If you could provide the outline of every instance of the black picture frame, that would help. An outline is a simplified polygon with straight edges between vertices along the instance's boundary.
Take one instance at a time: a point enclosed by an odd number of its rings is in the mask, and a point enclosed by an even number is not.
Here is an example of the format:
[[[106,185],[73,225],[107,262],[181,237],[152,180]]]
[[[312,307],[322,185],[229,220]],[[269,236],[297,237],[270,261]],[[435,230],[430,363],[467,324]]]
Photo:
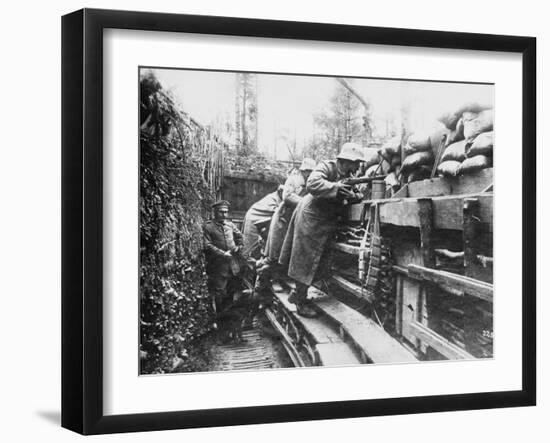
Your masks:
[[[83,434],[95,434],[294,421],[525,406],[535,405],[536,399],[536,163],[536,39],[531,37],[492,35],[327,24],[157,13],[83,9],[62,17],[62,426]],[[523,134],[522,147],[523,168],[522,183],[523,204],[522,311],[522,389],[513,391],[313,403],[268,405],[263,406],[106,416],[103,412],[103,344],[102,340],[103,284],[103,150],[102,145],[103,119],[103,31],[109,28],[136,30],[359,43],[416,47],[500,51],[521,54],[523,74],[522,121]]]

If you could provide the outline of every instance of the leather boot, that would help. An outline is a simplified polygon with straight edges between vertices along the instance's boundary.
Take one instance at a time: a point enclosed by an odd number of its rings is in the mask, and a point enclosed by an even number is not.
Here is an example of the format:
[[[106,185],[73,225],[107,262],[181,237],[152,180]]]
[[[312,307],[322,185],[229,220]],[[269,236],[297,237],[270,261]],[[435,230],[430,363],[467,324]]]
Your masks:
[[[308,301],[306,301],[306,302],[298,304],[297,305],[297,311],[296,311],[300,316],[308,318],[313,318],[318,317],[319,313],[314,308],[312,303]]]
[[[297,283],[296,288],[292,290],[287,301],[296,305],[298,315],[308,318],[313,318],[318,316],[318,313],[311,302],[307,300],[307,294],[308,286]]]

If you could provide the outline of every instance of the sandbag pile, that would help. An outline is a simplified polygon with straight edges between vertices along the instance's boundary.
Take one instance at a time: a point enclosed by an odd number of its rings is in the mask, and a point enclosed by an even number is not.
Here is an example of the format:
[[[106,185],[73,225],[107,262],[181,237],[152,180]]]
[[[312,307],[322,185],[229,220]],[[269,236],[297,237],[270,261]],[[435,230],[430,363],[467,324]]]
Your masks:
[[[431,134],[425,133],[413,133],[408,138],[403,150],[405,157],[401,165],[400,174],[406,177],[407,182],[422,180],[430,177],[431,172],[434,160],[434,156],[432,146]]]
[[[467,174],[492,166],[492,159],[494,143],[493,120],[493,109],[475,104],[469,104],[460,108],[456,112],[443,115],[438,119],[448,130],[447,145],[438,165],[437,172],[443,176],[455,176]]]
[[[393,172],[398,172],[401,164],[401,136],[395,136],[385,142],[383,146],[378,151],[379,158],[382,162],[380,170],[378,171],[382,175],[387,175]]]
[[[396,166],[400,165],[400,151],[401,149],[399,137],[394,137],[385,143],[382,148],[364,148],[364,154],[365,160],[362,164],[362,169],[359,176],[370,177],[386,175],[395,170]]]

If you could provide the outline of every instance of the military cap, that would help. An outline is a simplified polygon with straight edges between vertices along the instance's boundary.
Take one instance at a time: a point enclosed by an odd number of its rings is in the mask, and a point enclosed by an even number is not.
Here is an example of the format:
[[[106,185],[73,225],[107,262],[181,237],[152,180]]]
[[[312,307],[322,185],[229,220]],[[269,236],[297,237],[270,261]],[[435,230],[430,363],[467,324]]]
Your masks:
[[[230,207],[230,203],[228,201],[224,200],[221,200],[217,201],[211,205],[211,208],[214,209],[222,207],[226,207],[228,208]]]

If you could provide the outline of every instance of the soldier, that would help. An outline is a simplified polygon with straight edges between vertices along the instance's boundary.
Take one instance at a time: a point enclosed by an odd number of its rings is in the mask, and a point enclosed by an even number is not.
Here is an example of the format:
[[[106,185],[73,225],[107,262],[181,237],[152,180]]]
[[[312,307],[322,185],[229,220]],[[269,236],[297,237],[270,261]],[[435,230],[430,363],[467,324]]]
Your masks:
[[[289,223],[296,206],[306,193],[306,182],[311,172],[315,167],[315,160],[308,158],[304,158],[299,169],[292,170],[285,182],[282,193],[282,201],[276,210],[270,223],[264,254],[264,258],[260,263],[257,269],[257,276],[255,284],[255,296],[262,306],[270,305],[272,293],[269,286],[271,279],[279,270],[278,260],[281,249]]]
[[[321,273],[318,266],[325,261],[323,256],[326,252],[325,246],[335,232],[337,225],[337,221],[346,203],[361,200],[363,196],[354,192],[352,188],[340,181],[355,173],[364,159],[363,150],[359,145],[352,143],[345,143],[335,160],[321,162],[312,172],[308,178],[306,188],[309,193],[299,203],[292,217],[282,248],[279,260],[280,264],[288,266],[288,276],[296,281],[296,289],[292,291],[289,302],[296,304],[298,314],[307,317],[313,317],[318,314],[307,300],[307,292],[309,287]]]
[[[260,258],[262,251],[262,242],[266,239],[268,229],[273,215],[282,200],[283,187],[279,186],[277,190],[269,194],[251,206],[245,215],[243,223],[243,254],[248,257],[252,257],[256,260]]]
[[[231,221],[227,220],[229,205],[228,201],[222,200],[212,204],[213,215],[213,219],[206,222],[204,226],[204,239],[206,258],[206,268],[210,292],[213,297],[214,305],[216,312],[220,313],[226,304],[231,302],[231,298],[227,293],[227,287],[230,280],[239,276],[241,264],[238,254],[239,254],[243,244],[242,234]]]
[[[281,249],[288,227],[292,215],[297,205],[306,193],[306,183],[308,178],[316,164],[314,160],[310,158],[304,158],[299,169],[300,170],[293,170],[285,182],[282,194],[282,202],[274,213],[267,238],[265,251],[266,261],[268,265],[278,264],[279,257]]]

